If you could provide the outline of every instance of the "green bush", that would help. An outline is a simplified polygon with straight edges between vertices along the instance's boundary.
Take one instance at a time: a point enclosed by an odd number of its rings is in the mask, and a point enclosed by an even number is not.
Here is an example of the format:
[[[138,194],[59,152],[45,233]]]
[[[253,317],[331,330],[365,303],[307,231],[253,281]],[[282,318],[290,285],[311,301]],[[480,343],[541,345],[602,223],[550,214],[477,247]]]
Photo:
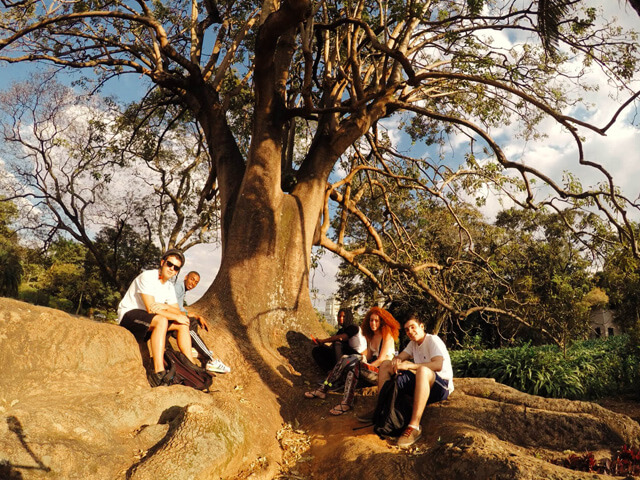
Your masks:
[[[48,306],[50,298],[49,295],[41,290],[26,285],[22,285],[19,290],[18,298],[23,301],[37,305]]]
[[[566,355],[556,346],[533,347],[529,344],[512,348],[492,350],[470,350],[451,351],[451,357],[455,375],[461,377],[488,377],[527,393],[548,397],[576,399],[593,399],[609,395],[613,395],[636,389],[640,381],[640,360],[637,347],[633,347],[627,336],[623,335],[610,338],[577,342],[568,349]]]
[[[74,313],[75,310],[75,306],[73,302],[65,298],[51,297],[49,303],[49,307],[64,311],[68,313]]]

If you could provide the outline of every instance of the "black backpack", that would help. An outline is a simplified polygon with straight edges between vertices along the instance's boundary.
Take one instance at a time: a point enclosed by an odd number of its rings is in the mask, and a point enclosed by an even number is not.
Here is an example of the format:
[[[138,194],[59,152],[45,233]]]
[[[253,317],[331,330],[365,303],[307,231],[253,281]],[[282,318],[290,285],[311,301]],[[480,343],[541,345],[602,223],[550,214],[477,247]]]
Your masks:
[[[374,432],[380,436],[391,437],[397,437],[401,435],[404,430],[408,425],[411,418],[413,404],[411,398],[399,391],[395,375],[383,385],[379,393],[378,400],[374,413],[373,420]]]
[[[179,384],[191,387],[200,390],[207,390],[210,386],[212,382],[212,377],[205,369],[194,364],[181,352],[173,350],[167,343],[164,356],[164,360],[166,365],[166,372],[164,383],[168,385]]]

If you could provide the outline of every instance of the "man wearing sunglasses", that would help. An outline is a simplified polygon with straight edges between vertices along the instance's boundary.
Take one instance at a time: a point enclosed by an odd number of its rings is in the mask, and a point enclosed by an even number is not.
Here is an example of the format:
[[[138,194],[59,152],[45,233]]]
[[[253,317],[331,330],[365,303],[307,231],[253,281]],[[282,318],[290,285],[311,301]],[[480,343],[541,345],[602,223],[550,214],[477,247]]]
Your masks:
[[[153,358],[154,373],[149,376],[150,383],[154,386],[162,385],[166,373],[163,360],[167,332],[175,331],[179,350],[193,362],[191,339],[189,332],[190,320],[179,308],[174,285],[170,280],[177,275],[185,260],[184,255],[178,249],[170,249],[162,256],[159,269],[144,271],[133,281],[119,305],[118,310],[118,323],[132,333],[138,342],[150,341],[150,352]]]

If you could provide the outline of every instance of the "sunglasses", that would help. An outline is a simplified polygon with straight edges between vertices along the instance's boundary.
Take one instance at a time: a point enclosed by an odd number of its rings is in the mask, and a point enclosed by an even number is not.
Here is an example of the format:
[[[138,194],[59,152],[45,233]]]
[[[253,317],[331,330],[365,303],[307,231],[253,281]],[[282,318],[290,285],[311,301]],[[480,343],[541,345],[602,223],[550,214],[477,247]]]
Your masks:
[[[175,264],[168,260],[165,260],[165,264],[171,269],[172,269],[177,272],[180,271],[181,267],[181,266]]]

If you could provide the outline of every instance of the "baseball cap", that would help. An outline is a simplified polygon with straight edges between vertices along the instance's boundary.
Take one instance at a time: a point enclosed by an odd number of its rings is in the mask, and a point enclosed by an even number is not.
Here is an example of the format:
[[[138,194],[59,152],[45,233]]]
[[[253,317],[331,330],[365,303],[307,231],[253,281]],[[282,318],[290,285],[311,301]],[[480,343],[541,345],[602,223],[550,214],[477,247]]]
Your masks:
[[[181,264],[184,265],[185,263],[185,258],[183,254],[180,250],[176,249],[169,249],[162,255],[161,260],[165,260],[167,258],[171,256],[175,256],[181,260]]]

